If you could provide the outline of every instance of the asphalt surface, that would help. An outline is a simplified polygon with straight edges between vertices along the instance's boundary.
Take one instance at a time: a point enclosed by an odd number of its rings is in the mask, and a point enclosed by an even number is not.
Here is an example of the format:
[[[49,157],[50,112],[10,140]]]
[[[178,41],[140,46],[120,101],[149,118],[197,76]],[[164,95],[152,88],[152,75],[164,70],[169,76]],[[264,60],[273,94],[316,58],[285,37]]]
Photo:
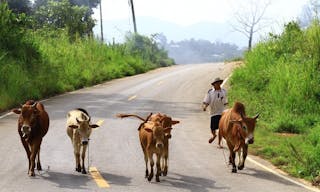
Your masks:
[[[17,115],[11,114],[0,119],[0,191],[7,192],[44,191],[48,192],[73,191],[140,191],[164,191],[168,192],[175,191],[203,192],[212,191],[233,191],[242,192],[254,191],[273,192],[277,191],[286,192],[299,192],[308,190],[273,174],[267,171],[251,161],[247,161],[245,169],[235,174],[231,173],[231,167],[226,164],[229,152],[225,149],[218,149],[215,140],[213,144],[207,144],[210,136],[209,121],[209,115],[201,110],[200,105],[205,94],[210,87],[210,81],[216,77],[227,78],[233,66],[221,63],[197,65],[182,65],[159,69],[144,74],[112,81],[93,87],[80,90],[51,98],[43,102],[50,118],[50,125],[48,134],[44,137],[41,149],[42,172],[36,171],[36,175],[33,179],[27,175],[27,158],[17,132]],[[168,176],[160,178],[161,182],[149,182],[144,178],[145,170],[143,155],[139,142],[137,128],[140,123],[139,119],[119,119],[114,116],[118,113],[135,113],[145,117],[151,112],[159,112],[168,114],[181,123],[173,127],[170,143],[169,170]],[[92,117],[93,123],[101,119],[104,123],[101,128],[93,131],[89,146],[89,166],[97,168],[102,178],[109,184],[109,188],[100,188],[90,174],[84,175],[75,171],[75,165],[72,146],[66,132],[66,113],[76,107],[84,107]]]

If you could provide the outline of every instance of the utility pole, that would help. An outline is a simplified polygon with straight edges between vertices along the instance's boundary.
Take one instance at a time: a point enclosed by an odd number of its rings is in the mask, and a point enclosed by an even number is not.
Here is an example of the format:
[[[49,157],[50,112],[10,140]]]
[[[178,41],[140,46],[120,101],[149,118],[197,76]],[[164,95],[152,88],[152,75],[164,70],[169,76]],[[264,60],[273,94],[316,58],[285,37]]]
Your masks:
[[[130,0],[130,4],[132,12],[132,15],[134,27],[134,32],[137,33],[136,21],[135,16],[134,7],[133,0]]]
[[[102,10],[101,1],[103,0],[100,0],[100,24],[101,28],[100,26],[101,30],[101,41],[103,42],[104,41],[103,32],[103,27],[102,14]]]

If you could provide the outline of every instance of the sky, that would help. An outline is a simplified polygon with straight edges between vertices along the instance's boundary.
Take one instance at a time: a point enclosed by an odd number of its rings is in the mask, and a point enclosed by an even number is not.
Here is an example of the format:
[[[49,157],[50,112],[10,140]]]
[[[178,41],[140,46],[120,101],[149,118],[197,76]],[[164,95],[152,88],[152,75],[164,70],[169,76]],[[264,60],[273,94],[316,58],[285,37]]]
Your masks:
[[[143,17],[152,18],[156,20],[160,20],[178,25],[182,27],[186,27],[200,23],[208,22],[219,23],[234,23],[234,16],[235,12],[247,11],[250,7],[249,4],[258,4],[262,2],[266,2],[266,0],[133,0],[134,2],[135,13],[138,25],[138,31],[143,33],[143,26],[139,26],[139,18]],[[264,18],[267,18],[269,22],[268,30],[275,31],[279,31],[281,27],[286,22],[296,19],[301,13],[303,6],[307,4],[310,0],[269,0],[270,3],[266,10]],[[119,21],[120,20],[126,20],[130,31],[132,27],[131,12],[129,5],[128,0],[101,0],[103,20],[110,23]],[[128,30],[126,29],[122,29],[120,25],[114,24],[113,28],[117,28],[117,32]],[[100,20],[99,10],[96,10],[94,16],[95,20]],[[198,39],[202,36],[194,38]],[[98,24],[97,27],[101,28]]]

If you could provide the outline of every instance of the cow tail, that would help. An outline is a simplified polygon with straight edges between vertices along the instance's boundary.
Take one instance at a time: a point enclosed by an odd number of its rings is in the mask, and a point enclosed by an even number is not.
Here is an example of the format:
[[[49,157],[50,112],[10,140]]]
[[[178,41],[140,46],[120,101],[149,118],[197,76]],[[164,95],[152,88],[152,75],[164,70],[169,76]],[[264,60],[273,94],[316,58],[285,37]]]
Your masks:
[[[147,122],[152,115],[152,113],[150,113],[144,121],[144,122],[139,125],[138,130],[139,132],[141,128],[146,122]]]
[[[119,118],[134,117],[135,117],[143,121],[147,121],[145,119],[137,115],[133,114],[117,114],[116,116]]]
[[[235,146],[234,147],[233,151],[235,152],[239,150],[241,146],[241,140],[243,139],[241,133],[240,134],[240,130],[238,127],[236,135],[238,138],[237,137],[237,142]]]

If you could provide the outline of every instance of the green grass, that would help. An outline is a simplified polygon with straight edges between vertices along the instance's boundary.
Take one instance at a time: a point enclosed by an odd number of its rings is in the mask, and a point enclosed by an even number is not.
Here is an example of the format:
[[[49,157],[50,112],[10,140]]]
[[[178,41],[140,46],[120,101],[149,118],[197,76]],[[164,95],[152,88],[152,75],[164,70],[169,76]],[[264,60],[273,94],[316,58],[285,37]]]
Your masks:
[[[235,70],[230,82],[231,87],[229,94],[231,102],[240,101],[244,103],[249,114],[253,115],[258,112],[262,113],[257,125],[255,143],[250,149],[252,153],[259,155],[269,160],[276,165],[295,176],[304,178],[310,180],[319,175],[320,165],[320,150],[319,146],[320,140],[320,70],[320,26],[317,20],[309,28],[302,30],[296,23],[292,22],[286,25],[282,34],[278,35],[270,34],[270,37],[266,40],[257,44],[251,52],[246,53],[243,66]]]
[[[152,44],[148,37],[141,37],[149,41],[144,44],[142,48],[152,50],[148,54],[134,53],[134,47],[128,48],[131,42],[126,42],[122,44],[107,45],[91,38],[80,38],[73,41],[62,31],[38,30],[40,31],[26,31],[23,37],[25,44],[31,45],[37,55],[29,54],[27,58],[23,58],[17,57],[9,51],[5,49],[0,49],[0,111],[13,107],[29,99],[38,99],[96,84],[104,81],[145,72],[158,67],[172,65],[174,60],[169,59],[163,50],[157,49],[156,45]],[[153,59],[154,55],[158,58]],[[134,37],[128,37],[129,40]],[[15,49],[19,49],[18,45]]]

